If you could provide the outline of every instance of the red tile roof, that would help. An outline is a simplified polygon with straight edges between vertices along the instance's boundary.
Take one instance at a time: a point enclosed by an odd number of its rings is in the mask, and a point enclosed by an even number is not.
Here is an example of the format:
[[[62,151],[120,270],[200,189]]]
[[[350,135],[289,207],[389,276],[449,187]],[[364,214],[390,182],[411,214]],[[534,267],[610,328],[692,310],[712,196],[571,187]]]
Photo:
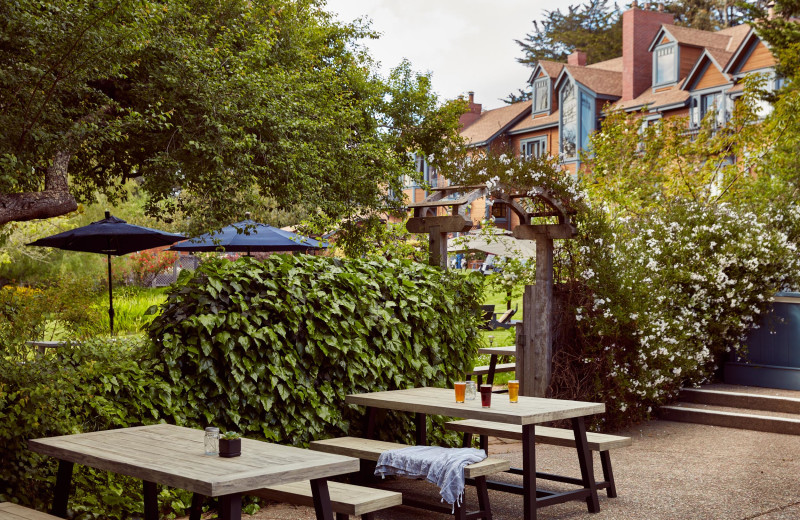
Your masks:
[[[461,131],[461,135],[471,144],[477,144],[484,143],[492,138],[499,132],[504,129],[517,118],[524,113],[530,114],[532,101],[527,101],[519,102],[496,109],[486,111],[481,114],[480,118]]]

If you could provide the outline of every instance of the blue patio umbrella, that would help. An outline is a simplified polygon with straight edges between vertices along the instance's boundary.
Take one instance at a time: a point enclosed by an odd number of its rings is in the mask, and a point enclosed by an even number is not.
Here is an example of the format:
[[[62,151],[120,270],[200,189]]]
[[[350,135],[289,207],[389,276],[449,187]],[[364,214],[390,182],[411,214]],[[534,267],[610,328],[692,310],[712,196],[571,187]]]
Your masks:
[[[113,335],[114,318],[111,267],[111,255],[118,256],[134,252],[172,244],[186,237],[181,235],[130,224],[123,220],[112,216],[106,210],[104,219],[92,223],[88,225],[37,240],[26,245],[53,247],[66,250],[106,254],[108,263],[109,315],[111,335]]]
[[[225,227],[220,230],[202,235],[176,243],[169,249],[174,251],[195,252],[243,252],[248,253],[259,252],[306,251],[330,247],[327,243],[267,225],[259,223],[249,219],[248,212],[245,220]]]

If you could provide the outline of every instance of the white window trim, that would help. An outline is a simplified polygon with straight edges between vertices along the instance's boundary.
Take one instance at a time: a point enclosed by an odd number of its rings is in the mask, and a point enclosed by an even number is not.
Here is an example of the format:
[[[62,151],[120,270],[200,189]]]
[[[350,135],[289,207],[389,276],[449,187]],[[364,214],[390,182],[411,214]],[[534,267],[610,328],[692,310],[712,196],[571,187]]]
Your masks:
[[[533,95],[532,106],[532,113],[535,114],[548,113],[551,111],[552,103],[552,93],[551,82],[550,78],[545,76],[538,78],[532,82],[531,86]],[[545,84],[546,93],[547,99],[547,106],[542,109],[537,109],[536,88],[536,82],[541,82]]]
[[[680,48],[676,41],[657,46],[652,53],[653,57],[652,70],[652,82],[653,88],[660,88],[677,84],[679,78],[680,58]],[[658,72],[657,61],[658,51],[664,49],[672,47],[675,56],[674,79],[669,81],[658,82],[657,73]]]

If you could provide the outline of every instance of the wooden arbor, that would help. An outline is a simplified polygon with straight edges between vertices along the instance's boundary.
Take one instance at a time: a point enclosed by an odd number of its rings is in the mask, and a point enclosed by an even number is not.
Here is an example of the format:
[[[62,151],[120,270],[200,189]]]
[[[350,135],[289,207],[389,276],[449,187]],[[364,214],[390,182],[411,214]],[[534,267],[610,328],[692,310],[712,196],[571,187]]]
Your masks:
[[[472,227],[472,220],[466,216],[466,205],[477,199],[485,197],[489,192],[484,184],[473,186],[451,186],[443,188],[433,188],[432,193],[424,201],[408,205],[415,213],[407,222],[407,230],[412,233],[429,233],[429,264],[447,269],[447,234],[451,232],[468,232]],[[437,210],[442,207],[451,207],[451,215],[437,216]]]
[[[577,230],[571,220],[574,210],[565,206],[561,199],[548,190],[534,187],[530,192],[521,194],[491,193],[495,204],[503,204],[519,218],[520,223],[513,231],[514,238],[536,240],[536,260],[535,285],[526,286],[523,298],[523,320],[521,332],[518,324],[516,365],[521,395],[544,397],[550,382],[553,344],[553,239],[569,239],[577,236]],[[534,219],[556,219],[556,223],[532,224]],[[518,203],[522,198],[530,199],[531,205],[527,208]]]

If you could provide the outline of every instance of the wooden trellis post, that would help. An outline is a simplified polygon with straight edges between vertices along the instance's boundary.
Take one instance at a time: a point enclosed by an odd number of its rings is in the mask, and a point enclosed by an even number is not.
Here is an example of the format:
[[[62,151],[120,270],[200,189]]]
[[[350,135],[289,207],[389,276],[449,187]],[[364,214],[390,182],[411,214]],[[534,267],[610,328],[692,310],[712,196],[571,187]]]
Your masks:
[[[472,227],[472,221],[466,215],[466,205],[475,200],[486,196],[488,192],[485,185],[475,186],[452,186],[444,188],[434,188],[429,196],[422,202],[408,205],[414,212],[414,216],[407,221],[407,230],[412,233],[429,233],[429,264],[447,269],[447,234],[453,232],[468,232]],[[437,216],[437,210],[441,207],[451,207],[451,215]],[[465,191],[465,195],[457,196]]]
[[[495,200],[505,203],[520,219],[521,224],[513,229],[513,234],[517,239],[536,240],[536,261],[535,284],[526,286],[523,298],[523,322],[521,330],[517,328],[517,376],[520,381],[520,394],[528,396],[545,397],[550,383],[553,345],[553,239],[572,239],[577,233],[577,229],[572,223],[570,217],[574,212],[564,207],[560,200],[548,191],[541,189],[535,197],[527,194],[509,195],[501,193],[492,194]],[[529,213],[514,200],[527,197],[538,199],[549,209],[539,212]],[[541,217],[556,217],[559,223],[532,225],[531,219]]]

